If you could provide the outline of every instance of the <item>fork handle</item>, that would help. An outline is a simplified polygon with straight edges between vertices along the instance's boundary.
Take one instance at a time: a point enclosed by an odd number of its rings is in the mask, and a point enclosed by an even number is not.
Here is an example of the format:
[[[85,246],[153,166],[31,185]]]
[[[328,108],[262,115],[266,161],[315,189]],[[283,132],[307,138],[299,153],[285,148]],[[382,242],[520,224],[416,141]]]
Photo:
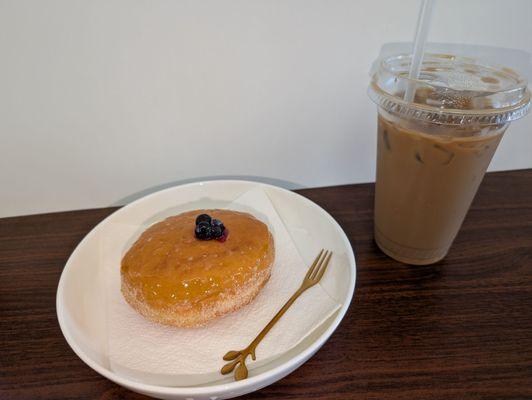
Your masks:
[[[282,307],[270,321],[250,344],[247,349],[249,349],[253,359],[255,359],[255,349],[260,342],[273,327],[276,323],[285,313],[295,301],[308,287],[302,285],[287,301]]]

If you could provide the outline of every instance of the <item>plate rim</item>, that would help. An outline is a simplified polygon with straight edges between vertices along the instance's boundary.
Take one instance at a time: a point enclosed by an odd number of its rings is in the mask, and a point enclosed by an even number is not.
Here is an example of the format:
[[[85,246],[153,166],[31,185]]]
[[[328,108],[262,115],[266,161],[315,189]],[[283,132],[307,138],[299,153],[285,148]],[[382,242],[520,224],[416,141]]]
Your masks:
[[[357,271],[354,250],[345,232],[336,220],[324,209],[313,201],[298,193],[275,185],[247,180],[223,179],[205,180],[177,185],[151,193],[123,206],[106,217],[91,229],[76,246],[67,260],[62,270],[56,293],[56,311],[60,329],[68,344],[78,357],[91,368],[104,377],[122,386],[135,390],[163,395],[208,395],[214,392],[218,393],[231,391],[247,393],[263,388],[265,381],[269,385],[289,374],[298,368],[325,344],[337,328],[345,316],[354,296],[356,284]],[[305,349],[281,364],[275,367],[244,380],[206,386],[164,386],[149,384],[129,379],[102,366],[79,348],[69,331],[65,316],[64,306],[62,300],[64,291],[66,271],[70,268],[71,261],[84,243],[90,239],[100,227],[112,217],[120,214],[124,209],[133,207],[139,203],[143,202],[154,196],[181,188],[196,186],[203,186],[209,184],[241,184],[254,185],[282,191],[298,198],[324,214],[340,233],[347,251],[347,257],[352,278],[349,284],[346,300],[339,309],[336,316],[329,327]],[[251,389],[246,392],[246,388]]]

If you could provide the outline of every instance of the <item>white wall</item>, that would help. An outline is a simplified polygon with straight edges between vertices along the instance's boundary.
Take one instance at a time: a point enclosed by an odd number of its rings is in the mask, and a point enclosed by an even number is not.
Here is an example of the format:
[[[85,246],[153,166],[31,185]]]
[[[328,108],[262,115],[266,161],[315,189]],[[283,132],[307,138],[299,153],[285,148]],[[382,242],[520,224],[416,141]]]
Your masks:
[[[262,177],[289,187],[330,185],[373,180],[375,157],[375,108],[366,95],[369,68],[384,42],[411,41],[417,16],[418,0],[186,0],[46,0],[0,0],[0,216],[105,206],[121,203],[155,188],[190,179],[225,175]],[[439,0],[430,41],[461,42],[518,48],[532,53],[532,0]],[[492,169],[532,168],[532,117],[513,124],[491,165]]]

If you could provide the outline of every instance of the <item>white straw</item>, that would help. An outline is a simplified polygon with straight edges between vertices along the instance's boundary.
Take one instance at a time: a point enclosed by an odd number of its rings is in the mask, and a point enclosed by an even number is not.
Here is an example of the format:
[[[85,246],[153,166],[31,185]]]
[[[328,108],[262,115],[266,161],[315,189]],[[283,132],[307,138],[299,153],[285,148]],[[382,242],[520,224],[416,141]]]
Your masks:
[[[418,79],[420,74],[421,67],[424,51],[425,44],[427,40],[432,14],[434,0],[422,0],[422,2],[418,18],[416,30],[413,47],[412,59],[409,74],[409,79]],[[407,86],[405,91],[404,98],[405,101],[412,102],[416,91],[415,83],[410,82]]]

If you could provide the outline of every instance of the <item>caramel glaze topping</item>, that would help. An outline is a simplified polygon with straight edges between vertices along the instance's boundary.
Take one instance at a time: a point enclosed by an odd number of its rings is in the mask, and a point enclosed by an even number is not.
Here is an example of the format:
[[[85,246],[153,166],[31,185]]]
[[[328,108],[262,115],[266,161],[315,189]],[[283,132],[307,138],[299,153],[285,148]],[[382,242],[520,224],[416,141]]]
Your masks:
[[[176,304],[193,308],[213,301],[227,293],[236,293],[249,279],[269,266],[273,259],[273,240],[267,226],[249,214],[228,210],[212,209],[214,210],[196,210],[170,217],[153,225],[144,232],[123,257],[121,265],[122,278],[129,281],[130,286],[137,288],[135,296],[153,308],[162,309]],[[196,239],[194,233],[196,216],[204,213],[221,220],[230,232],[225,242],[214,240],[205,241]]]

